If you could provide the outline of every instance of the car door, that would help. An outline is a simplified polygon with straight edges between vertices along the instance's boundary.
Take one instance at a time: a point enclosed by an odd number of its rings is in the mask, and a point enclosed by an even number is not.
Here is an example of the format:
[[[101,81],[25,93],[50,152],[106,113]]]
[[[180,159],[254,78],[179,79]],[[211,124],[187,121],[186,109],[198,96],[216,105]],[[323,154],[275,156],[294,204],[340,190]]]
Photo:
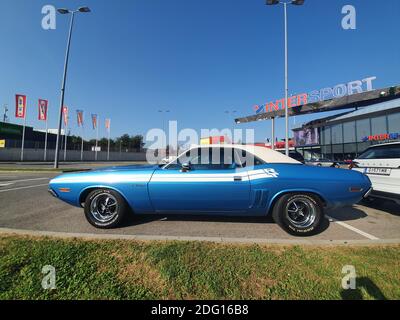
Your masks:
[[[244,212],[249,208],[250,186],[247,170],[236,163],[232,154],[233,149],[223,148],[202,147],[193,149],[183,155],[174,163],[155,171],[149,183],[149,195],[153,206],[156,212],[191,213],[211,212],[226,213]],[[191,165],[189,170],[182,170],[182,164],[185,162]],[[215,155],[219,155],[218,160]]]

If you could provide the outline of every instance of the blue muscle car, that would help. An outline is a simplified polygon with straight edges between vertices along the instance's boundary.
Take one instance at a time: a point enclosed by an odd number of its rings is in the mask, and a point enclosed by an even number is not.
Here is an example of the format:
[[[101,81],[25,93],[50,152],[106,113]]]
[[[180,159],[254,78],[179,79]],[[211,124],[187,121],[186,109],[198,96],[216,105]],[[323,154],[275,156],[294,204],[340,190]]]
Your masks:
[[[118,226],[129,212],[140,214],[152,214],[167,213],[260,216],[271,214],[276,223],[290,233],[296,235],[310,235],[318,231],[324,217],[324,209],[355,204],[371,192],[371,183],[368,177],[358,172],[343,169],[314,167],[307,166],[278,152],[263,147],[244,145],[209,145],[207,146],[195,146],[170,163],[162,165],[141,166],[137,165],[106,168],[86,172],[62,174],[50,181],[49,190],[52,195],[72,205],[84,208],[85,215],[89,223],[98,228],[110,228]]]

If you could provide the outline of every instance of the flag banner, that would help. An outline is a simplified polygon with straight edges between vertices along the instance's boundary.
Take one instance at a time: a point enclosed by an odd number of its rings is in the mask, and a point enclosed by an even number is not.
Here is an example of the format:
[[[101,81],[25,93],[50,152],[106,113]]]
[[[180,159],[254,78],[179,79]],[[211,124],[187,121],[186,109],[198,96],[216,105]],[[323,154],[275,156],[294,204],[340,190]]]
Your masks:
[[[105,126],[108,132],[110,131],[110,119],[105,119]]]
[[[48,102],[48,101],[43,99],[39,99],[38,106],[38,120],[45,121],[47,120]]]
[[[98,128],[97,127],[97,114],[93,114],[91,115],[92,121],[93,130],[94,129]]]
[[[77,123],[78,127],[84,126],[83,125],[83,110],[76,110],[77,114]]]
[[[18,118],[25,118],[26,112],[26,96],[17,94],[16,97],[16,102],[15,117]]]
[[[64,124],[66,127],[68,124],[68,107],[66,106],[63,107]]]

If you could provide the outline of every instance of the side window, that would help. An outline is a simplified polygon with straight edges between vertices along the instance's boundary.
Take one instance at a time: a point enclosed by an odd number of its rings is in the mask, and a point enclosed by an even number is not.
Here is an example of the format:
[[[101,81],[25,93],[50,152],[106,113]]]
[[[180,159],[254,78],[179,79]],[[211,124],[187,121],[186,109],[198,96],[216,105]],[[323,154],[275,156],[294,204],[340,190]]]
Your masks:
[[[199,156],[195,158],[191,161],[192,169],[195,170],[217,170],[232,169],[236,167],[233,155],[233,148],[199,148]]]
[[[241,149],[235,149],[235,162],[237,163],[241,163],[242,167],[249,167],[261,165],[265,164],[265,162],[252,154],[251,153]]]
[[[202,148],[195,148],[190,150],[178,158],[175,163],[168,165],[166,169],[180,169],[183,163],[191,163],[191,170],[217,170],[232,169],[236,167],[236,163],[241,163],[239,162],[235,162],[234,149],[230,148],[209,148],[206,147]]]

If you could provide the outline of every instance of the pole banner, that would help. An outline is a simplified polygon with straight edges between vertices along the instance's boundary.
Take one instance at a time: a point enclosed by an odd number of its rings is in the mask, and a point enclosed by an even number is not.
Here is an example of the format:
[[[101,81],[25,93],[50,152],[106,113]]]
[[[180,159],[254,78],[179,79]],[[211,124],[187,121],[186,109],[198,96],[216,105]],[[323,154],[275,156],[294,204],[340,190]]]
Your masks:
[[[91,114],[92,122],[93,129],[96,129],[97,127],[97,114]]]
[[[38,120],[42,121],[46,121],[47,119],[47,113],[48,105],[48,101],[43,99],[39,99],[38,106]]]
[[[63,109],[64,122],[65,128],[68,124],[68,107],[66,106],[64,106]]]
[[[76,110],[77,114],[77,123],[78,127],[84,126],[83,125],[83,110]]]
[[[26,110],[26,96],[24,95],[16,94],[16,102],[15,117],[18,118],[25,118]]]
[[[105,127],[107,130],[108,133],[110,130],[110,119],[105,119]]]

